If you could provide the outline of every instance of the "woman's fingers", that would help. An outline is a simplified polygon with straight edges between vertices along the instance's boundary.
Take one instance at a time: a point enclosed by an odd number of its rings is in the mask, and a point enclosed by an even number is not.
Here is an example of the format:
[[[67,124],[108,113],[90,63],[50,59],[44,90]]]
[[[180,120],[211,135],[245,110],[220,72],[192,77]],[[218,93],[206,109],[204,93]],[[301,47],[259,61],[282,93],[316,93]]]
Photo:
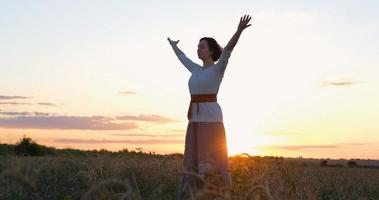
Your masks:
[[[248,14],[247,16],[245,15],[243,19],[244,22],[247,23],[250,21],[251,18]]]
[[[243,16],[243,21],[246,21],[246,15]]]
[[[180,40],[175,41],[170,39],[168,36],[167,39],[171,45],[173,44],[177,44]]]
[[[242,30],[252,25],[250,24],[248,24],[251,19],[251,16],[245,14],[244,16],[240,18],[240,22],[238,27],[241,31]]]
[[[244,18],[243,23],[247,24],[251,19],[251,16],[247,15],[248,16],[244,16]]]
[[[179,40],[175,41],[171,40],[168,36],[167,39],[168,40],[170,44],[176,44],[180,41]]]
[[[241,17],[241,21],[244,21],[252,19],[251,18],[251,16],[247,15],[243,15],[245,16]]]

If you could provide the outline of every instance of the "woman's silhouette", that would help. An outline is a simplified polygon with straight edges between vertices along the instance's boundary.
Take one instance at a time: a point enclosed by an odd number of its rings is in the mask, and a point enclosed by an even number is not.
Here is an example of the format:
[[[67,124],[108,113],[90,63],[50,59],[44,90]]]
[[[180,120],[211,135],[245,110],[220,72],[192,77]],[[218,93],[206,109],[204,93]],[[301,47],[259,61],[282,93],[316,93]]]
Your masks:
[[[185,139],[185,145],[183,165],[184,170],[195,172],[204,177],[211,174],[219,174],[223,179],[224,186],[230,189],[231,185],[231,177],[229,173],[229,165],[226,138],[221,107],[217,102],[217,94],[231,53],[244,29],[250,26],[249,22],[251,18],[249,15],[244,15],[240,20],[237,30],[224,49],[217,43],[215,39],[208,37],[204,37],[200,39],[197,52],[199,58],[203,61],[203,65],[201,66],[190,59],[176,46],[179,40],[175,41],[167,38],[175,53],[182,64],[192,73],[188,83],[191,96],[191,100],[187,115],[189,121],[187,127]],[[190,198],[190,190],[195,191],[202,188],[203,184],[200,180],[192,176],[186,174],[181,176],[178,182],[176,190],[177,199],[180,200]],[[226,195],[231,196],[230,190],[226,190]]]

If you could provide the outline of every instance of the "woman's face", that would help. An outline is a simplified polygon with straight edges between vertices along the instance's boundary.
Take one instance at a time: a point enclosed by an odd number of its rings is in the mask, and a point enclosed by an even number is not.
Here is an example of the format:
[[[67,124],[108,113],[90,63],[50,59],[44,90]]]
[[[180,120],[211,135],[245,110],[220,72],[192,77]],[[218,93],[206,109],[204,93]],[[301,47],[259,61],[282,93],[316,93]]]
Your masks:
[[[209,47],[207,41],[205,40],[201,40],[198,45],[198,51],[197,49],[198,57],[202,60],[206,58],[211,57],[212,53],[212,51],[209,51]]]

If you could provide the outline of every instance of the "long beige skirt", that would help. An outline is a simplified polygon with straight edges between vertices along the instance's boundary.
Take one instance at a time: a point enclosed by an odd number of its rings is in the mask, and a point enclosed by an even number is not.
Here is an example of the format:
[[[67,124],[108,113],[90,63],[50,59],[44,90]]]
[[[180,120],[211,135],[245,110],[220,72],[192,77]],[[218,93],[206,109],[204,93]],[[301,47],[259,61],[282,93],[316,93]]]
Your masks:
[[[183,170],[194,172],[204,177],[207,174],[219,174],[222,180],[222,187],[231,187],[231,177],[229,173],[229,167],[227,146],[225,130],[223,122],[219,121],[220,122],[188,122],[185,140],[185,145],[183,165],[182,171]],[[176,189],[176,194],[177,200],[190,199],[191,194],[203,188],[204,182],[194,176],[185,174],[179,176]]]

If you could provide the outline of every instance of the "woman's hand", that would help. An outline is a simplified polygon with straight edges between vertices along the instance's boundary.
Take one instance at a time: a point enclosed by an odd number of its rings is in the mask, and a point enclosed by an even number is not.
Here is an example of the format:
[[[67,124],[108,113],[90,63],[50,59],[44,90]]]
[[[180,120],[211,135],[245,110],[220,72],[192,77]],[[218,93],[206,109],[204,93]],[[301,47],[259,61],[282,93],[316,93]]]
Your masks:
[[[246,28],[252,25],[250,24],[248,24],[251,18],[248,14],[247,17],[245,14],[244,16],[240,18],[240,21],[238,26],[238,30],[241,31],[242,31]]]
[[[182,54],[184,53],[177,47],[177,42],[178,44],[179,40],[175,41],[171,40],[168,36],[167,40],[168,40],[176,55],[178,56]]]
[[[172,40],[168,37],[167,39],[172,47],[172,45],[176,45],[179,41],[180,40],[174,41]]]
[[[252,25],[247,23],[251,20],[251,17],[248,15],[244,15],[243,19],[241,16],[241,18],[238,27],[237,31],[234,34],[228,43],[225,48],[226,49],[230,51],[232,51],[235,46],[236,45],[243,30],[248,27]]]

